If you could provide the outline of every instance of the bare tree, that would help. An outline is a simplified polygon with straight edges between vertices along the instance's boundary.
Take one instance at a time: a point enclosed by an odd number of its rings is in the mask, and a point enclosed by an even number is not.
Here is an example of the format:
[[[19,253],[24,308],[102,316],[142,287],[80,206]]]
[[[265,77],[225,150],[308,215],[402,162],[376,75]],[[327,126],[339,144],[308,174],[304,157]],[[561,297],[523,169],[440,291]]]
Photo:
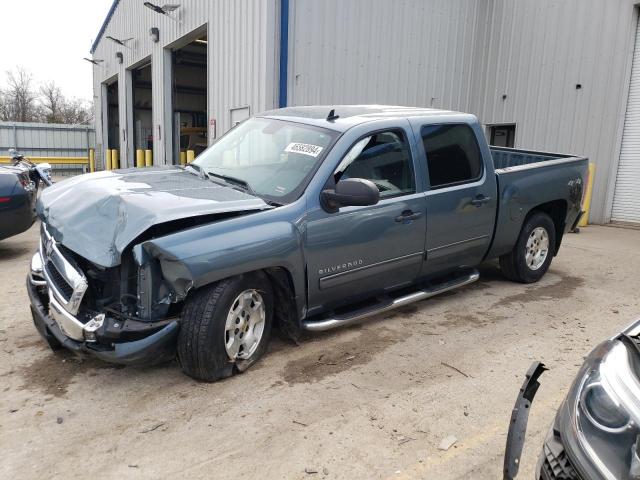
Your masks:
[[[75,124],[89,124],[94,120],[93,104],[81,99],[65,97],[60,88],[53,80],[42,84],[36,91],[31,74],[22,67],[17,67],[16,71],[6,71],[6,81],[7,87],[0,90],[0,121],[37,122]]]
[[[7,87],[3,92],[3,109],[8,120],[24,122],[36,121],[39,113],[37,100],[38,96],[33,87],[33,80],[31,74],[22,67],[17,67],[16,71],[7,71]]]
[[[63,119],[63,111],[65,108],[66,101],[59,87],[52,80],[43,84],[40,88],[41,101],[45,116],[44,120],[48,123],[65,123]]]
[[[64,102],[61,113],[61,123],[72,124],[88,124],[94,121],[93,105],[91,103],[78,99],[65,99]]]
[[[6,121],[10,119],[10,114],[9,109],[4,90],[0,89],[0,121]]]

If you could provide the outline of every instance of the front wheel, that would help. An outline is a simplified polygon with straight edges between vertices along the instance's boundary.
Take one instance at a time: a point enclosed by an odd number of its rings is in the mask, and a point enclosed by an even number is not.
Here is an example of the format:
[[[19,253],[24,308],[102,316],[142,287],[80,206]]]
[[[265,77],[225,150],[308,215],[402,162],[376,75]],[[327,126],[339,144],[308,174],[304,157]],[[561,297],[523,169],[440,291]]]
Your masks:
[[[506,278],[510,280],[525,283],[534,283],[541,279],[548,269],[555,254],[556,236],[555,226],[551,218],[545,212],[536,212],[526,219],[516,243],[512,251],[499,259],[501,269]]]
[[[196,292],[187,302],[183,310],[177,348],[179,361],[184,373],[199,380],[214,381],[230,376],[237,371],[241,372],[247,369],[263,355],[267,348],[271,332],[273,312],[273,294],[271,286],[266,276],[260,273],[254,273],[226,279]]]

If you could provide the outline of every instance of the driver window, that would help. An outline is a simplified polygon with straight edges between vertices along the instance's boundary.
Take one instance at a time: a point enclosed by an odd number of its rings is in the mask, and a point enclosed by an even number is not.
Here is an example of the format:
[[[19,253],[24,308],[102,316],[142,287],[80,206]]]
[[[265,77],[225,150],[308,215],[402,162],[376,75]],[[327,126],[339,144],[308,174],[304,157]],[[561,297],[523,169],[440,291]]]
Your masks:
[[[334,174],[335,181],[350,178],[363,178],[371,181],[378,187],[381,199],[401,195],[415,193],[415,179],[412,166],[412,161],[408,145],[403,134],[399,131],[392,130],[390,131],[378,132],[359,141],[350,149],[339,165]]]

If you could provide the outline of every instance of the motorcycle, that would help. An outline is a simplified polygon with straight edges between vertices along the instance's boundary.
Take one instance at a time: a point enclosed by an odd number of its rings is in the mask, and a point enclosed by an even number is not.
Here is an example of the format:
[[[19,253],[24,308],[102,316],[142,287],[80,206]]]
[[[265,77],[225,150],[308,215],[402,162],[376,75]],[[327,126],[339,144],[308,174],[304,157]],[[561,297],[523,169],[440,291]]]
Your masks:
[[[51,176],[52,166],[48,163],[43,163],[37,164],[31,161],[15,149],[9,149],[9,155],[13,166],[23,169],[29,173],[29,177],[36,190],[50,186],[54,183]]]

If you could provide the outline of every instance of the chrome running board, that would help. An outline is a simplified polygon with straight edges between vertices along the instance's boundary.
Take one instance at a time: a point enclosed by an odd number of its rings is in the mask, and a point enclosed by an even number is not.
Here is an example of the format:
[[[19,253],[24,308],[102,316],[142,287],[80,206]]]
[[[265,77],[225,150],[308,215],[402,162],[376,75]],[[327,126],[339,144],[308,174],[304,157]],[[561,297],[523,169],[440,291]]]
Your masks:
[[[332,318],[322,319],[316,321],[310,320],[304,321],[302,325],[304,330],[316,332],[324,331],[353,324],[365,319],[371,316],[389,311],[418,301],[426,299],[451,290],[473,283],[479,279],[479,272],[474,269],[469,272],[446,281],[388,301],[368,308],[360,309],[343,316],[336,316]]]

